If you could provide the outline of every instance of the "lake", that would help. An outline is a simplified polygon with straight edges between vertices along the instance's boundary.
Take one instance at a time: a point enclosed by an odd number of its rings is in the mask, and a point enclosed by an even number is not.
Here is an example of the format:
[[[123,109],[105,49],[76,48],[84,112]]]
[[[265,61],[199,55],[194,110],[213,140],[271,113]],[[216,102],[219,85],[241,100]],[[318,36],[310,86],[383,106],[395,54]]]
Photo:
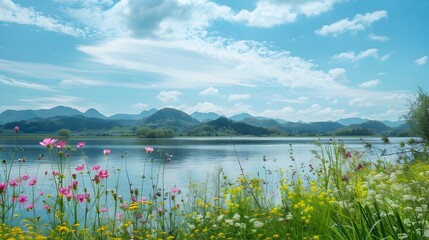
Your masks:
[[[339,138],[334,140],[330,138],[298,137],[274,138],[238,137],[218,138],[183,138],[161,139],[116,138],[102,137],[98,138],[84,138],[67,141],[74,148],[78,142],[82,141],[87,144],[84,148],[70,152],[69,164],[71,168],[70,172],[75,172],[74,168],[79,164],[88,164],[87,169],[95,165],[108,166],[110,174],[120,168],[122,173],[117,176],[122,187],[122,194],[127,194],[128,185],[125,170],[127,170],[130,181],[136,186],[141,185],[142,175],[146,176],[144,184],[146,189],[150,189],[151,184],[150,175],[156,175],[160,166],[165,162],[164,176],[166,190],[175,186],[185,190],[191,180],[204,181],[209,176],[215,174],[218,169],[222,169],[229,178],[235,178],[241,174],[238,158],[245,173],[254,176],[267,172],[274,172],[280,168],[287,169],[303,167],[309,169],[308,165],[317,166],[318,162],[310,150],[321,150],[314,143],[319,140],[325,145],[330,144],[334,141],[343,142],[347,148],[368,153],[364,158],[367,160],[381,155],[382,150],[387,153],[396,152],[395,147],[402,141],[406,141],[406,138],[390,138],[391,144],[383,144],[380,138],[364,138],[363,140],[373,145],[371,150],[365,148],[364,143],[360,138],[350,137]],[[15,152],[15,140],[0,140],[0,146],[4,147],[0,155],[1,159],[9,161],[13,158],[16,160],[25,156],[25,162],[20,164],[15,163],[12,169],[12,177],[22,176],[25,172],[31,176],[37,175],[38,177],[46,171],[51,173],[52,169],[51,161],[59,161],[55,154],[51,159],[48,149],[38,144],[44,139],[30,140],[19,140],[18,145],[23,151]],[[156,150],[151,154],[146,154],[145,146],[152,147]],[[110,149],[111,153],[108,157],[103,154],[103,149]],[[174,156],[170,161],[164,161],[167,153]],[[114,177],[109,178],[113,187]],[[43,159],[37,159],[43,154]],[[1,176],[2,181],[5,176]]]

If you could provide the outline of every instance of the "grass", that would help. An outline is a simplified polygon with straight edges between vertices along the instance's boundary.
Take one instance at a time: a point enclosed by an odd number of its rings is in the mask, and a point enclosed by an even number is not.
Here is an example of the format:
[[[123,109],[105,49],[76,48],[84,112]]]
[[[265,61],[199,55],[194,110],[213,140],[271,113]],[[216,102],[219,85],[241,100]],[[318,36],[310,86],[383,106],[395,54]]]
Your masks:
[[[143,168],[152,173],[139,179],[128,179],[126,160],[121,167],[115,168],[110,165],[107,151],[105,166],[75,166],[67,159],[67,154],[81,152],[84,159],[84,147],[77,149],[71,146],[55,141],[48,147],[50,154],[51,170],[30,177],[20,170],[16,177],[11,173],[12,169],[20,169],[20,160],[13,156],[3,161],[0,176],[0,239],[315,239],[429,239],[428,213],[429,187],[429,167],[425,154],[416,159],[403,153],[398,153],[397,162],[388,162],[379,158],[372,162],[364,161],[364,153],[349,150],[341,143],[318,145],[320,150],[313,153],[319,164],[285,169],[266,169],[263,174],[256,176],[249,175],[244,172],[236,179],[230,178],[219,168],[203,182],[190,182],[186,193],[182,193],[179,188],[165,189],[164,182],[165,174],[163,166],[168,159],[161,150],[148,148]],[[129,195],[118,195],[120,176],[126,176]],[[154,161],[162,162],[160,168],[153,168]],[[145,190],[143,182],[150,182],[151,188]],[[21,151],[17,145],[15,151]]]

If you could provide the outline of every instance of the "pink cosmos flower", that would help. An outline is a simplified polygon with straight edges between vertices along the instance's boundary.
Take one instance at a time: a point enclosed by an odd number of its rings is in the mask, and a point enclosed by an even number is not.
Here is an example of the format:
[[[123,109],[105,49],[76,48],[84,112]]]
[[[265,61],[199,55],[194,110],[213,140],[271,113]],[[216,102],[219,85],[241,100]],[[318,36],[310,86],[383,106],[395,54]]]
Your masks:
[[[59,140],[57,139],[46,138],[41,142],[39,142],[39,144],[48,148],[50,148],[54,147],[56,143]]]
[[[84,142],[80,142],[77,144],[77,148],[82,148],[87,144]]]
[[[157,211],[160,216],[161,214],[162,216],[163,212],[162,208],[158,208]]]
[[[174,195],[181,192],[179,188],[175,187],[174,188],[173,187],[171,191],[172,193]]]
[[[54,176],[58,176],[59,175],[59,171],[52,171],[52,175]]]
[[[116,215],[116,219],[121,219],[123,215],[122,213],[117,213]]]
[[[19,126],[15,126],[14,129],[15,132],[18,133],[20,129],[19,130]]]
[[[8,184],[10,185],[8,186],[15,187],[19,185],[18,181],[15,180],[17,179],[11,179]]]
[[[25,175],[20,178],[24,181],[28,180],[30,177],[28,174]]]
[[[100,208],[99,211],[100,213],[104,213],[108,212],[108,209],[106,208]]]
[[[58,148],[62,148],[66,146],[67,145],[66,141],[61,141],[63,140],[59,141],[58,142],[56,146]]]
[[[27,196],[23,194],[21,194],[18,198],[19,203],[23,204],[27,202],[28,200]]]
[[[5,190],[7,186],[4,182],[1,182],[0,185],[0,193],[3,193]]]
[[[70,192],[70,188],[68,187],[62,187],[64,188],[60,188],[59,191],[60,195],[68,195]]]
[[[351,158],[352,157],[352,153],[349,151],[348,151],[345,156],[347,157],[345,158]]]
[[[91,170],[94,171],[98,171],[100,168],[100,166],[98,165],[96,165],[92,167]]]
[[[48,214],[50,212],[51,208],[49,205],[45,205],[43,207],[46,211],[47,209]]]
[[[104,149],[106,150],[103,150],[104,155],[108,156],[109,155],[111,151],[108,149]]]
[[[37,177],[33,177],[31,181],[29,181],[28,186],[34,186],[37,182],[38,178]]]
[[[145,149],[146,153],[150,154],[151,153],[154,151],[154,148],[150,147],[145,147]]]
[[[34,208],[35,205],[32,203],[30,203],[24,208],[28,211]]]
[[[41,190],[38,194],[41,196],[45,195],[44,194],[43,190],[42,192]]]
[[[75,169],[77,171],[83,171],[85,169],[85,165],[83,164],[78,165]]]
[[[107,178],[111,175],[109,175],[107,170],[100,170],[97,175],[100,177],[98,178],[104,179],[102,178]]]
[[[83,193],[85,194],[79,194],[76,196],[76,200],[81,203],[83,202],[88,198],[89,198],[90,195],[87,193]]]

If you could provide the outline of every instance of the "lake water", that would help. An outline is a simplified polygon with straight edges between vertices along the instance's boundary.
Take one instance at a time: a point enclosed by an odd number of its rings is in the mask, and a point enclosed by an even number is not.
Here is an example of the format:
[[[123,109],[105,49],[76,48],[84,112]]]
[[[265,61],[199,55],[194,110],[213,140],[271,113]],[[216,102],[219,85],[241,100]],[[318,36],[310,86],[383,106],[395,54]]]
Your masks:
[[[176,186],[182,189],[186,188],[191,180],[204,181],[208,176],[213,175],[220,167],[230,179],[241,175],[239,159],[245,173],[250,175],[263,174],[267,170],[274,171],[280,168],[288,169],[302,165],[308,169],[309,164],[317,166],[318,162],[310,150],[321,150],[314,143],[319,140],[324,144],[331,144],[335,140],[328,138],[300,138],[296,137],[278,138],[232,137],[234,138],[184,138],[162,139],[114,138],[91,138],[67,141],[74,148],[79,141],[86,142],[86,146],[81,150],[70,152],[69,165],[71,169],[70,172],[75,172],[74,168],[79,164],[87,164],[87,168],[98,164],[103,168],[108,167],[110,173],[120,168],[119,181],[124,191],[128,192],[128,183],[125,171],[126,167],[130,181],[136,186],[141,184],[142,176],[146,176],[145,185],[151,186],[149,179],[151,175],[156,175],[160,166],[165,163],[164,175],[166,189]],[[17,159],[25,157],[25,161],[20,165],[15,162],[11,176],[16,177],[27,173],[31,176],[38,175],[38,177],[46,171],[52,173],[52,161],[58,161],[57,156],[50,157],[48,149],[38,144],[39,140],[19,140],[18,147],[24,149],[15,153],[15,140],[0,140],[0,146],[4,147],[0,154],[1,159],[9,161],[13,158]],[[391,144],[383,144],[380,138],[365,138],[364,141],[372,144],[372,150],[368,151],[364,146],[364,142],[359,138],[337,138],[335,141],[344,143],[347,148],[368,153],[366,159],[381,155],[381,151],[386,150],[387,153],[396,151]],[[407,140],[403,138],[390,138],[390,142],[394,145]],[[150,155],[145,152],[145,146],[153,147],[155,151]],[[103,149],[110,149],[111,153],[108,157],[103,154]],[[167,153],[173,156],[171,161],[164,161]],[[44,155],[43,159],[38,159],[39,155]],[[114,181],[111,177],[109,181]]]

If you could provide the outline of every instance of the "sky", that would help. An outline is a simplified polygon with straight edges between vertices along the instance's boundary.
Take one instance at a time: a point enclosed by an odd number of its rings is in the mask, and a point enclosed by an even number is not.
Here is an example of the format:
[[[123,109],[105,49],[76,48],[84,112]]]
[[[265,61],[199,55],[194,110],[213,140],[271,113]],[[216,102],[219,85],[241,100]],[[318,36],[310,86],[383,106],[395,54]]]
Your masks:
[[[145,110],[172,107],[190,114],[194,112],[213,112],[227,116],[243,113],[289,121],[333,121],[343,118],[358,117],[376,120],[398,120],[407,111],[410,99],[414,98],[419,88],[426,92],[429,88],[429,27],[429,1],[425,0],[164,0],[56,0],[33,1],[0,0],[0,112],[7,110],[44,109],[60,105],[76,108],[81,111],[94,108],[107,116],[119,113],[137,114]]]

